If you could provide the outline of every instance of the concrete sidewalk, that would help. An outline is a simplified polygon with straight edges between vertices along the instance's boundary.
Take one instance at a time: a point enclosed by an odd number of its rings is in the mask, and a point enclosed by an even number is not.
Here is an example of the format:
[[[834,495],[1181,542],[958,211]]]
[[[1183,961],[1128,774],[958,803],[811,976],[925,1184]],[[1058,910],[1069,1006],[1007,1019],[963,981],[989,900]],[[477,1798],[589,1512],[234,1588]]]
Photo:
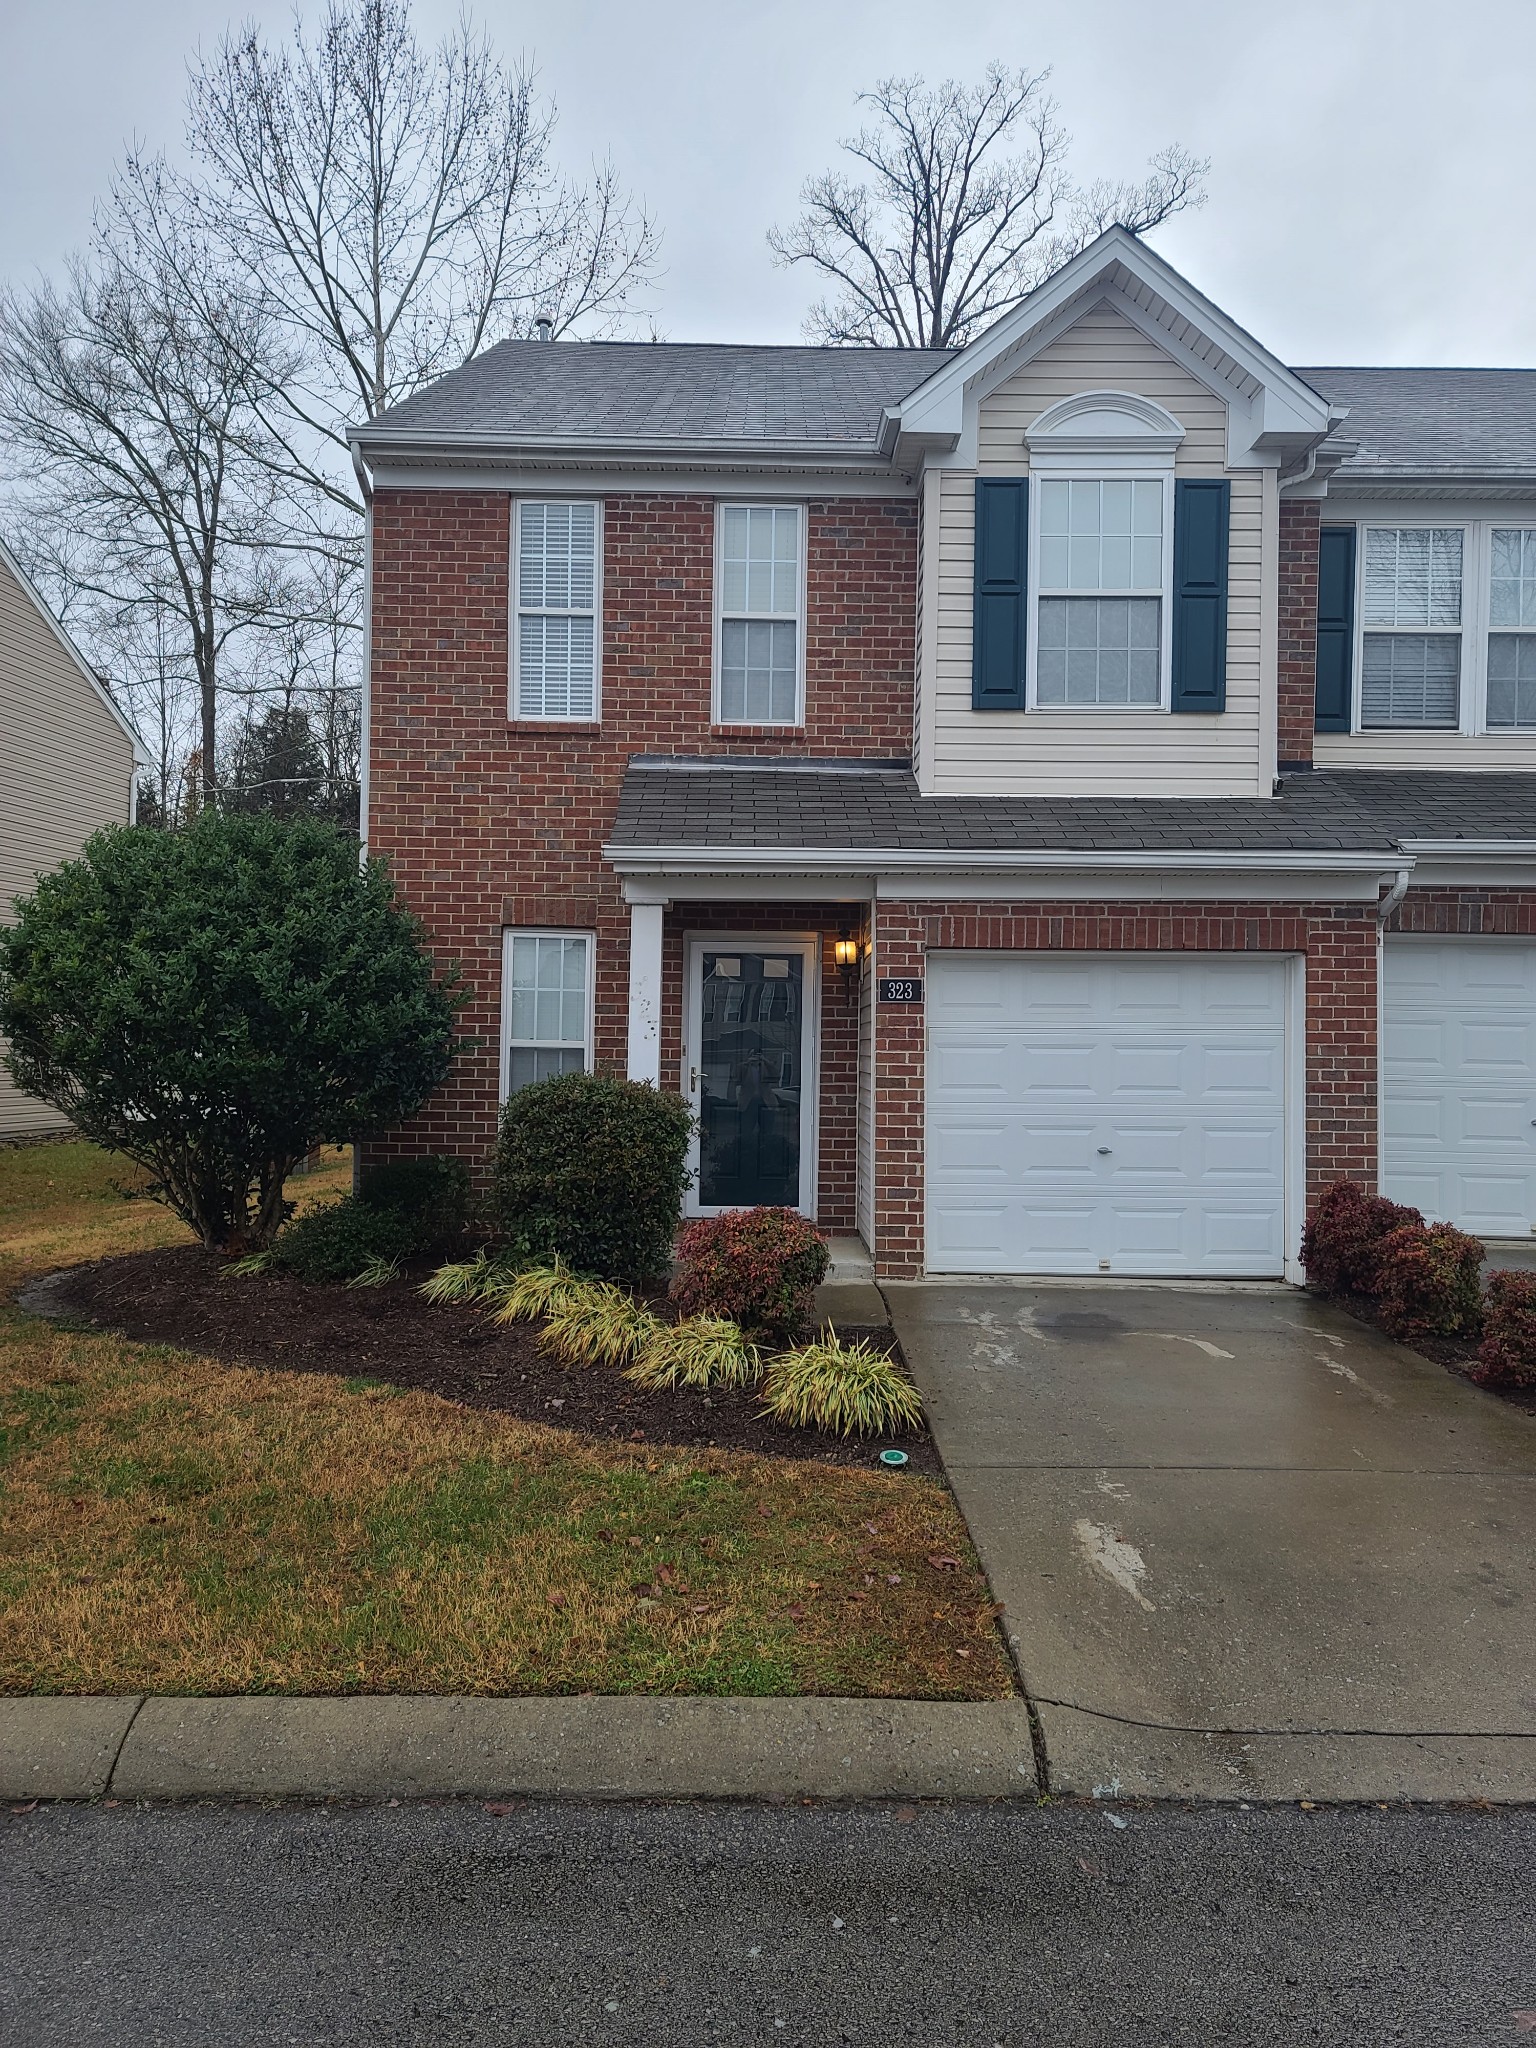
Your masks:
[[[1536,1798],[1536,1421],[1308,1297],[1283,1289],[975,1283],[887,1286],[894,1322],[1039,1714],[1052,1791],[1234,1798]]]
[[[1036,1792],[1030,1714],[1023,1700],[973,1704],[878,1700],[608,1697],[504,1699],[410,1697],[298,1698],[0,1698],[0,1799],[248,1797],[279,1798],[559,1795],[592,1798],[1016,1798]]]

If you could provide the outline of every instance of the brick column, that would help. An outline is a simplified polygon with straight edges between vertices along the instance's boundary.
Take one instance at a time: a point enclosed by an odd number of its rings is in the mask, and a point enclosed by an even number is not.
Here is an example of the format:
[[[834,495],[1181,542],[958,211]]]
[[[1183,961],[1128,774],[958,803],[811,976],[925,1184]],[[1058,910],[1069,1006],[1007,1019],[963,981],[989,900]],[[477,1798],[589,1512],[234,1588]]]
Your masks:
[[[1281,497],[1279,513],[1278,662],[1278,763],[1281,771],[1312,766],[1316,679],[1316,633],[1318,594],[1318,553],[1321,506],[1318,500]]]

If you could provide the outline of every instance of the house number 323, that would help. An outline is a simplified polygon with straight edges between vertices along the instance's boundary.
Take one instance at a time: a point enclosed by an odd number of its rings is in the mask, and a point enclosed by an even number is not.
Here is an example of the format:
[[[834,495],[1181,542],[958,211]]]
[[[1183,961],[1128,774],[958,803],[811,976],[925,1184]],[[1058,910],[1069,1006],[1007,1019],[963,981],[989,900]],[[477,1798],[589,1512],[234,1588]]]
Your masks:
[[[881,978],[879,982],[879,1000],[883,1003],[921,1003],[923,999],[923,983],[921,979]]]

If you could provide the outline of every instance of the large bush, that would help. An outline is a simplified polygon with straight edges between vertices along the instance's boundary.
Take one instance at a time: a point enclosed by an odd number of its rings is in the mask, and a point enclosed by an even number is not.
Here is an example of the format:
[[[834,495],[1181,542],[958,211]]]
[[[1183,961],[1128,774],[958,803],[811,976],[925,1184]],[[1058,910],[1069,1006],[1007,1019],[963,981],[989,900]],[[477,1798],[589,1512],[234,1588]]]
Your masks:
[[[1477,1333],[1481,1311],[1480,1272],[1485,1249],[1481,1241],[1445,1222],[1428,1226],[1414,1222],[1395,1229],[1376,1245],[1373,1255],[1375,1300],[1382,1327],[1393,1337],[1410,1343],[1427,1338],[1458,1338]]]
[[[503,1113],[497,1152],[494,1189],[498,1221],[519,1246],[539,1255],[559,1254],[570,1267],[631,1285],[644,1285],[667,1272],[687,1175],[687,1151],[694,1119],[682,1097],[609,1075],[568,1073],[525,1087],[512,1097]]]
[[[728,1318],[744,1327],[795,1336],[810,1314],[814,1291],[824,1278],[830,1261],[827,1245],[811,1224],[791,1209],[765,1207],[731,1212],[690,1223],[679,1240],[677,1272],[670,1293],[684,1315],[708,1314]]]
[[[1376,1286],[1376,1259],[1380,1245],[1391,1232],[1409,1224],[1424,1224],[1421,1212],[1369,1192],[1361,1184],[1345,1179],[1326,1187],[1304,1232],[1300,1253],[1311,1289],[1326,1295],[1354,1292],[1373,1294]]]
[[[1476,1366],[1471,1369],[1471,1376],[1481,1384],[1503,1388],[1536,1387],[1536,1272],[1498,1270],[1488,1274],[1483,1309],[1483,1337]]]
[[[470,1178],[466,1162],[451,1155],[428,1155],[385,1163],[364,1173],[360,1194],[310,1209],[280,1229],[271,1251],[274,1262],[312,1283],[345,1282],[361,1276],[369,1267],[459,1247],[470,1207]]]
[[[471,1217],[472,1193],[470,1172],[466,1161],[454,1155],[440,1154],[391,1160],[363,1168],[359,1198],[372,1209],[397,1215],[409,1228],[412,1253],[456,1250]]]
[[[268,1245],[283,1218],[286,1175],[319,1142],[346,1142],[381,1131],[416,1109],[448,1069],[456,993],[435,975],[414,920],[397,906],[383,865],[358,862],[356,843],[324,823],[206,814],[185,834],[112,827],[18,903],[15,927],[0,931],[0,1033],[11,1040],[7,1064],[18,1086],[62,1110],[85,1136],[144,1165],[158,1194],[214,1249],[240,1252]]]

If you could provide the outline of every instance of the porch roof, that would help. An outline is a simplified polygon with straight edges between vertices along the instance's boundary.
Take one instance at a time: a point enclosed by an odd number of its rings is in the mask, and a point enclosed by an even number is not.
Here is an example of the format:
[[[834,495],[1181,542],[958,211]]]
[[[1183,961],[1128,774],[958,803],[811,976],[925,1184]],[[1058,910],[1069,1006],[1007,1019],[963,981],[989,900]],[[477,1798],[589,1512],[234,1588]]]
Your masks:
[[[1406,845],[1529,848],[1536,843],[1536,774],[1470,774],[1325,770],[1284,776],[1277,797],[1232,799],[1086,798],[922,795],[907,764],[640,756],[629,763],[608,845],[616,860],[669,849],[851,854],[991,855],[1055,853],[1175,855],[1356,853],[1390,860]]]

